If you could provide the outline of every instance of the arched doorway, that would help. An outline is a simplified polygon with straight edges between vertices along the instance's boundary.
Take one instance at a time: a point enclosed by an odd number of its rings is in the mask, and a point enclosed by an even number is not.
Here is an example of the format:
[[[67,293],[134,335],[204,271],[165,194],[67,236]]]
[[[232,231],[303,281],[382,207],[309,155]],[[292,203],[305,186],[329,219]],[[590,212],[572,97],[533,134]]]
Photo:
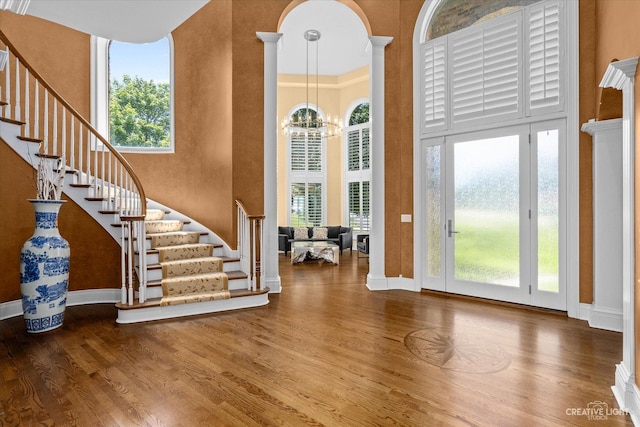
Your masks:
[[[265,222],[264,273],[267,285],[273,290],[280,291],[277,258],[277,228],[278,214],[277,189],[281,180],[278,175],[279,165],[278,157],[282,151],[278,149],[278,96],[277,91],[278,57],[276,44],[281,40],[282,33],[256,33],[265,44],[265,214],[267,218]],[[368,40],[360,47],[366,54],[369,72],[369,96],[373,120],[371,127],[371,136],[373,141],[380,141],[374,147],[372,154],[379,164],[379,174],[372,179],[372,192],[379,191],[380,195],[384,195],[384,48],[393,38],[371,36],[368,23],[360,21]],[[378,242],[377,250],[371,252],[372,264],[378,266],[376,271],[370,271],[367,282],[370,288],[386,288],[386,280],[384,276],[384,197],[376,198],[372,196],[372,224],[380,224],[371,237],[372,242]],[[340,7],[359,18],[364,16],[355,3],[347,1],[341,2],[292,2],[280,20],[281,25],[286,17],[299,7]],[[334,18],[330,26],[340,27]],[[372,169],[376,169],[376,161],[372,161]],[[313,21],[316,27],[317,15]],[[375,155],[377,149],[379,154]]]

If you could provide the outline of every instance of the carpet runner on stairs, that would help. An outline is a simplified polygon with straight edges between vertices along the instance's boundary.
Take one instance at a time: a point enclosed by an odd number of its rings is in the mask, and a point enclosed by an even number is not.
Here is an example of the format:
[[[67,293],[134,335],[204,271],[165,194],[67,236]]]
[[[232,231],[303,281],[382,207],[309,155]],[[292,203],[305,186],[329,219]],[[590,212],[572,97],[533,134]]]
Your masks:
[[[223,272],[223,259],[213,256],[214,245],[199,243],[200,233],[183,231],[184,224],[180,221],[174,220],[164,220],[164,211],[149,209],[145,221],[146,233],[151,239],[151,247],[159,252],[159,262],[162,268],[162,287],[163,295],[161,301],[162,306],[231,298],[228,288],[228,276]]]

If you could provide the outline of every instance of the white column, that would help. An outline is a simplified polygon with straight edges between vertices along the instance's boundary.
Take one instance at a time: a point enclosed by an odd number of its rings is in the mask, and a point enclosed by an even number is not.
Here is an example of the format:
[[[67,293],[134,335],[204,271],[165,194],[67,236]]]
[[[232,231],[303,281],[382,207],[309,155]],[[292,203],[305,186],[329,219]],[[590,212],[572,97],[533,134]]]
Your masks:
[[[389,288],[385,274],[385,131],[384,125],[385,117],[385,81],[384,77],[385,67],[384,59],[385,47],[394,39],[391,37],[369,36],[372,49],[372,53],[370,69],[370,122],[371,144],[371,167],[372,175],[370,187],[370,211],[371,219],[370,240],[369,269],[366,286],[371,290],[385,290]]]
[[[635,319],[634,300],[634,213],[635,130],[635,108],[634,79],[637,65],[638,57],[628,59],[610,63],[600,84],[602,88],[611,87],[623,91],[622,146],[623,163],[622,168],[622,196],[623,200],[622,213],[622,242],[623,330],[623,360],[616,366],[615,383],[612,390],[620,407],[630,412],[634,422],[638,422],[640,413],[640,394],[635,383],[635,352],[634,323]]]
[[[262,285],[270,288],[270,293],[281,293],[281,280],[279,275],[278,256],[277,209],[277,86],[277,43],[281,37],[282,33],[256,32],[257,37],[264,43],[264,209],[262,267]]]
[[[622,190],[622,118],[599,121],[592,120],[582,125],[581,130],[592,136],[593,156],[593,300],[589,313],[589,326],[621,332],[623,331],[622,295],[623,291],[622,266],[622,207],[623,203]]]

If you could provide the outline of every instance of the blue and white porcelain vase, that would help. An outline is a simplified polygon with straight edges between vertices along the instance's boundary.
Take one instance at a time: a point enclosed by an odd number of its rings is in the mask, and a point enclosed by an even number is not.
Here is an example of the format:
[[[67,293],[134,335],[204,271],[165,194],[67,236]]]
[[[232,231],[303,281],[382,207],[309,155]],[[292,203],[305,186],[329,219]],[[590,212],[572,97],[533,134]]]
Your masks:
[[[60,235],[58,227],[58,213],[65,200],[38,200],[32,198],[31,202],[35,210],[35,228],[33,236],[25,242],[21,250],[20,263],[20,283],[22,298],[22,303],[27,333],[37,333],[51,330],[62,326],[66,306],[69,272],[69,261],[70,251],[68,242]]]

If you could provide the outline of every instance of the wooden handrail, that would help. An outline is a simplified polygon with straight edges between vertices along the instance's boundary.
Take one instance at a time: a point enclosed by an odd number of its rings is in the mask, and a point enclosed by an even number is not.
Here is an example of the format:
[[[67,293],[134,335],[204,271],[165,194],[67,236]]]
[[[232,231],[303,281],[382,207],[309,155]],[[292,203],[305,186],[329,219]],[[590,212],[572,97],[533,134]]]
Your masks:
[[[0,28],[0,39],[9,49],[14,56],[17,57],[22,65],[29,70],[30,74],[36,78],[39,82],[44,87],[81,123],[112,153],[124,167],[131,178],[138,191],[141,200],[140,207],[142,216],[146,215],[146,198],[143,186],[129,163],[97,130],[68,102],[42,77],[18,51]]]
[[[262,213],[262,215],[249,215],[246,208],[242,202],[236,199],[235,198],[235,202],[238,207],[244,212],[246,218],[250,220],[261,220],[265,219],[265,217]]]

